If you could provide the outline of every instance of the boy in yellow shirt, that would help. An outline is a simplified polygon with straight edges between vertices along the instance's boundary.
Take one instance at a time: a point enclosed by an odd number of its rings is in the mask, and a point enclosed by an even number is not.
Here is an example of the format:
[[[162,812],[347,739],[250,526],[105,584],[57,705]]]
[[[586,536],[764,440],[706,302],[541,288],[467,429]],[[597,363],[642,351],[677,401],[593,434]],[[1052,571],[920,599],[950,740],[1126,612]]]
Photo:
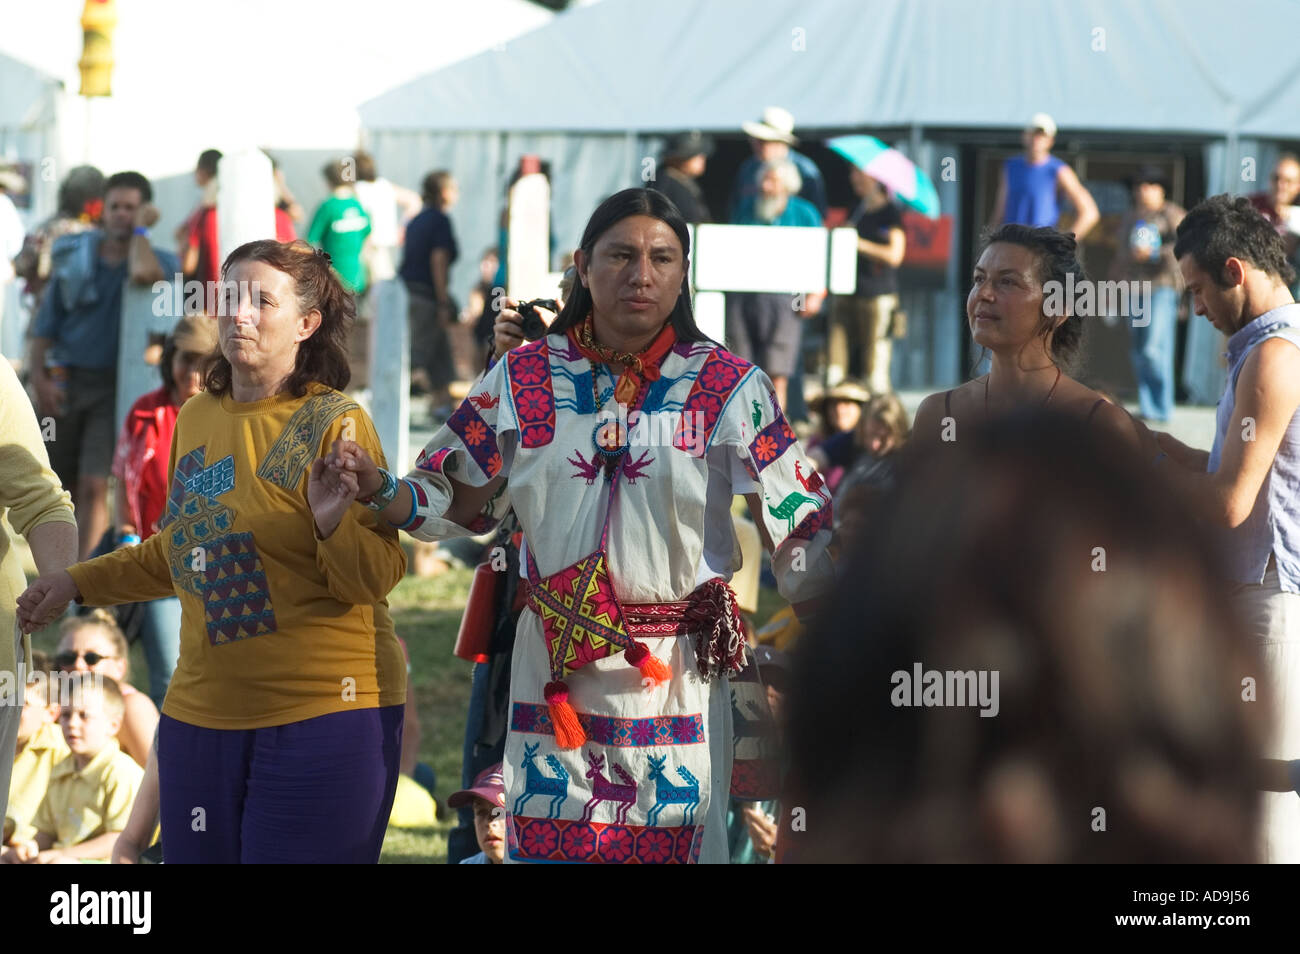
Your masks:
[[[0,863],[49,863],[110,858],[113,845],[126,823],[144,771],[118,747],[115,737],[123,720],[124,706],[120,690],[111,678],[89,672],[76,674],[65,684],[71,691],[61,708],[59,722],[71,754],[53,767],[47,791],[29,827],[15,835],[15,845],[0,855]]]
[[[45,794],[54,765],[70,754],[57,722],[60,707],[51,704],[49,662],[45,653],[33,652],[25,693],[25,701],[17,733],[17,743],[11,778],[8,807],[4,817],[3,841],[8,846],[16,831],[29,825]],[[31,678],[39,672],[40,678]]]

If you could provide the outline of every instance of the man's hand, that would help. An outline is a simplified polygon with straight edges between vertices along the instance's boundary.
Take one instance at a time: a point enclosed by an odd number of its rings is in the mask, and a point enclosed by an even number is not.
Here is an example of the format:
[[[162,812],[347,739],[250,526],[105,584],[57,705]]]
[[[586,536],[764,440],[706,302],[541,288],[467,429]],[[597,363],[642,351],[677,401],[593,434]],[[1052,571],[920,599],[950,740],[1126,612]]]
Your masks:
[[[510,298],[502,298],[500,302],[501,307],[493,326],[494,338],[494,359],[500,359],[509,351],[523,344],[525,340],[522,331],[522,318],[516,309],[519,302]]]
[[[30,633],[47,625],[62,615],[68,604],[80,595],[77,586],[66,570],[37,578],[17,599],[17,619],[24,632]]]
[[[799,315],[805,319],[813,317],[819,313],[821,309],[827,294],[824,290],[807,294],[804,299],[804,309]]]
[[[34,863],[41,852],[35,841],[21,841],[6,849],[0,855],[0,863],[9,864]]]
[[[770,857],[774,849],[777,836],[777,828],[774,822],[756,805],[749,805],[742,809],[741,813],[747,825],[751,841],[757,854],[764,857]]]
[[[46,371],[42,370],[32,376],[37,399],[38,408],[43,416],[60,417],[65,413],[66,392],[62,386],[56,382]]]
[[[153,203],[145,202],[137,210],[134,223],[136,227],[150,228],[160,219],[160,213],[157,207]]]

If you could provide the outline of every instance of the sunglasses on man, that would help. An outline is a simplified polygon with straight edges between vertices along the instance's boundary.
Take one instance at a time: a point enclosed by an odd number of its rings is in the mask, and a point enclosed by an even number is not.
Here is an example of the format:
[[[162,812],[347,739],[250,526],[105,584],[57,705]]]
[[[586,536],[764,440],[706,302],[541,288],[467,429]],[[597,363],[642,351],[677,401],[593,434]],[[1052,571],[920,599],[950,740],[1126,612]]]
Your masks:
[[[62,669],[73,667],[79,658],[84,658],[87,665],[93,667],[99,662],[106,659],[113,659],[118,657],[102,655],[94,651],[87,651],[83,653],[78,651],[69,650],[58,653],[54,658],[56,665]]]

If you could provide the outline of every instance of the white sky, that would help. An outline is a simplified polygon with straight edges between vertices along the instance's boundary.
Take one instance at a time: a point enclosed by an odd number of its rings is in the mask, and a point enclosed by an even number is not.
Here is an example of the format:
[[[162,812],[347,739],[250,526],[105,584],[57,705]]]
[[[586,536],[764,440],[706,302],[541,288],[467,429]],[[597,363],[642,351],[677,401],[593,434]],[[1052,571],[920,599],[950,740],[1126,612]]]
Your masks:
[[[551,19],[549,11],[519,0],[117,0],[112,97],[89,101],[77,95],[82,38],[80,20],[84,0],[0,0],[0,51],[64,80],[67,88],[63,116],[63,157],[70,165],[87,160],[104,169],[134,168],[153,178],[191,170],[199,151],[210,146],[228,151],[247,146],[312,149],[353,148],[358,144],[358,104],[388,89],[534,29]]]

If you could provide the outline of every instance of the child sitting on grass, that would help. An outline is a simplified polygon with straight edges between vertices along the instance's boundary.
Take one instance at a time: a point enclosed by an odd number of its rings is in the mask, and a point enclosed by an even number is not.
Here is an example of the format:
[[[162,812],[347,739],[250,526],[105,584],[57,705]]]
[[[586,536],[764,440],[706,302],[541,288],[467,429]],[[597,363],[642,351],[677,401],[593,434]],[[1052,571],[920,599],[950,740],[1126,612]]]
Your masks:
[[[58,719],[71,754],[52,768],[48,789],[30,825],[15,833],[14,846],[0,854],[2,863],[52,863],[107,859],[126,822],[144,771],[119,748],[115,736],[121,727],[124,710],[122,695],[115,681],[98,673],[78,672],[60,686],[68,691]]]
[[[29,825],[46,792],[53,767],[70,754],[57,722],[59,708],[52,696],[50,681],[50,661],[44,653],[37,651],[32,654],[25,690],[25,703],[20,719],[8,803],[4,819],[3,842],[8,845],[17,831]]]
[[[502,763],[497,763],[480,773],[470,788],[458,791],[449,796],[447,803],[453,809],[472,803],[475,822],[475,830],[480,852],[462,860],[460,864],[503,864],[505,841],[505,793]]]
[[[64,672],[96,672],[114,681],[120,690],[125,705],[124,716],[117,740],[122,750],[134,759],[142,769],[146,763],[149,748],[159,721],[158,709],[147,695],[135,689],[130,683],[129,645],[111,613],[101,608],[63,621],[60,630],[61,638],[53,661]]]

